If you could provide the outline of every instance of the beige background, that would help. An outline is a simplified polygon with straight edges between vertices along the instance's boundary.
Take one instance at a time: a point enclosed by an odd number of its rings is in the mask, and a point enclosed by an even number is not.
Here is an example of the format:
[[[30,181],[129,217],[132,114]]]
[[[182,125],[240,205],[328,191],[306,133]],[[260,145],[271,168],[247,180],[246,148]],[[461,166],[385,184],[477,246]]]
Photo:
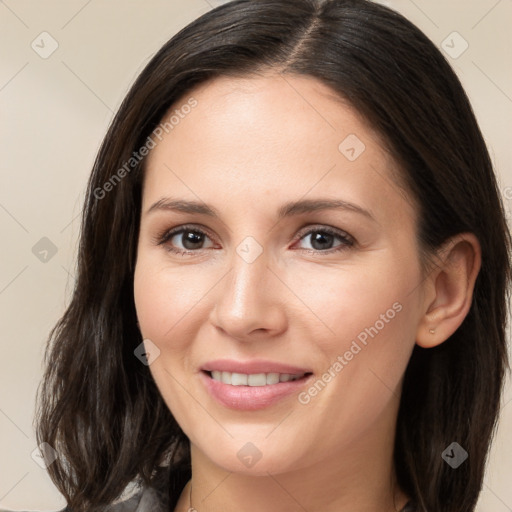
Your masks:
[[[43,346],[50,329],[63,313],[72,286],[80,213],[86,181],[96,152],[112,117],[131,83],[155,51],[180,28],[221,2],[201,0],[69,0],[6,0],[0,3],[0,131],[1,158],[0,221],[2,240],[0,275],[0,307],[2,323],[2,355],[0,362],[0,507],[14,509],[55,510],[64,504],[45,473],[30,456],[36,446],[32,423],[35,392],[40,379]],[[448,58],[461,78],[471,99],[495,163],[508,210],[512,212],[512,80],[510,63],[512,54],[512,4],[510,0],[435,1],[429,0],[391,0],[384,3],[398,10],[415,23],[441,48],[446,40],[452,54]],[[478,512],[512,512],[512,390],[509,382],[503,403],[502,416]],[[46,263],[37,258],[32,249],[44,236],[51,240],[57,252],[48,254]],[[54,53],[44,59],[40,54],[51,51],[53,44],[59,44]],[[465,40],[469,46],[465,52],[453,59],[465,46]]]

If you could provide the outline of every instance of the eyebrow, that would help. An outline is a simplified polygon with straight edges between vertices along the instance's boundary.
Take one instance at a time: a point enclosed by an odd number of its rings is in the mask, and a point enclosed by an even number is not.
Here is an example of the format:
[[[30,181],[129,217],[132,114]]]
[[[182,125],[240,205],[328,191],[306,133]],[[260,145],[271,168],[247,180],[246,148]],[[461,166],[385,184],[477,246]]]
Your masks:
[[[367,210],[355,204],[339,199],[321,199],[303,199],[286,203],[278,209],[278,220],[291,216],[323,210],[331,210],[333,209],[351,211],[362,215],[377,223],[373,215]],[[201,214],[216,218],[220,218],[219,212],[212,206],[202,202],[169,198],[162,198],[151,206],[146,212],[146,214],[157,211],[176,211],[184,213],[197,214]]]

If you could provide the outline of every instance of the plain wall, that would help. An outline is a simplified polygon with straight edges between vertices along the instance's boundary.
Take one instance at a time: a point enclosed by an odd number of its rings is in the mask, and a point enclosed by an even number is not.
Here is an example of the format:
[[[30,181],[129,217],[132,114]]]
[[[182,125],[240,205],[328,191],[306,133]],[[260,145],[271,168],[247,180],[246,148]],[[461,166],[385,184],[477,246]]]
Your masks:
[[[160,46],[185,25],[222,2],[199,0],[96,0],[46,1],[7,0],[0,3],[0,135],[1,155],[0,222],[2,237],[0,276],[0,306],[2,326],[2,356],[0,362],[0,507],[30,510],[55,510],[65,505],[44,471],[30,456],[37,447],[32,423],[36,390],[41,377],[43,348],[50,329],[64,312],[73,284],[80,213],[87,179],[96,153],[112,117],[133,80]],[[512,45],[512,2],[505,0],[448,1],[444,0],[391,0],[383,3],[401,12],[423,30],[436,45],[452,53],[448,58],[467,90],[493,158],[510,218],[512,209],[512,82],[510,60]],[[512,392],[508,383],[503,403],[501,423],[493,448],[478,512],[510,512],[512,507]],[[56,51],[48,55],[56,43]]]

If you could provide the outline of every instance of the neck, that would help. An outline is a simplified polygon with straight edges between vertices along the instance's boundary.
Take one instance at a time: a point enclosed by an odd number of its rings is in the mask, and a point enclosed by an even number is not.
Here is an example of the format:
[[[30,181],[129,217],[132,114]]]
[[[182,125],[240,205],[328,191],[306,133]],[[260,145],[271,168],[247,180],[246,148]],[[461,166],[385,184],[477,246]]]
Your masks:
[[[191,443],[192,478],[184,488],[174,512],[233,512],[243,510],[247,512],[260,512],[264,510],[279,510],[283,512],[294,512],[298,510],[321,510],[325,512],[394,512],[401,510],[407,501],[407,496],[397,487],[393,461],[393,445],[396,417],[396,411],[387,410],[387,414],[379,419],[369,430],[348,446],[342,447],[328,458],[307,466],[295,468],[283,473],[273,474],[269,471],[267,476],[255,476],[227,471],[217,465],[202,452],[195,444]]]

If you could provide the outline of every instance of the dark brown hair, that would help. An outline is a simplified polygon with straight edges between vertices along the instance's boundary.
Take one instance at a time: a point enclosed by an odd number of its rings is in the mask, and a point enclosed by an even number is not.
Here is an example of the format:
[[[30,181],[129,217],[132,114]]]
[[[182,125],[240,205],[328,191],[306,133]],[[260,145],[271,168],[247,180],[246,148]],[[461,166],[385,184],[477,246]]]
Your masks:
[[[450,237],[462,232],[474,232],[482,247],[482,262],[470,311],[459,329],[445,342],[431,350],[415,347],[404,377],[396,434],[395,461],[399,485],[416,503],[418,512],[468,512],[474,510],[482,484],[488,449],[496,427],[507,360],[505,331],[511,272],[511,239],[490,158],[467,97],[455,73],[435,45],[418,29],[397,12],[365,0],[236,0],[210,11],[185,27],[160,49],[138,77],[120,107],[101,146],[89,180],[81,228],[76,282],[70,305],[49,335],[45,376],[40,390],[37,431],[38,441],[50,443],[61,456],[47,469],[73,511],[99,510],[117,498],[129,482],[139,480],[156,487],[155,473],[161,477],[172,496],[190,476],[189,442],[162,399],[148,369],[133,354],[140,341],[133,296],[133,280],[139,225],[144,158],[107,193],[97,193],[145,142],[169,108],[198,85],[219,76],[248,77],[266,70],[313,77],[328,85],[357,110],[381,136],[398,165],[402,178],[419,210],[418,240],[423,254],[432,254]],[[469,459],[456,470],[445,463],[440,454],[454,440],[469,453]]]

